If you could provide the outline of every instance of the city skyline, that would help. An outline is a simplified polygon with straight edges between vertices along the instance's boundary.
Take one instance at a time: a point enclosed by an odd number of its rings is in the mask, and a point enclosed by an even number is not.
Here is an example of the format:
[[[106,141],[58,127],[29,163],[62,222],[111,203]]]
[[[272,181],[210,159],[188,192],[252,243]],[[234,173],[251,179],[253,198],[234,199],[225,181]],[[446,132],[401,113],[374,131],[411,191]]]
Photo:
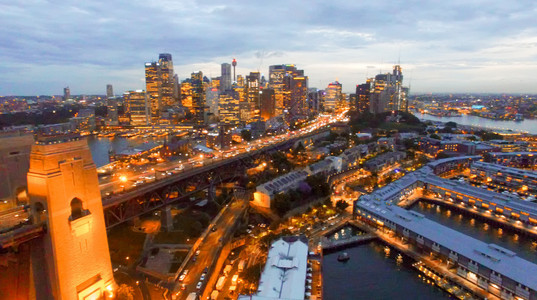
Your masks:
[[[3,5],[1,13],[2,41],[0,45],[0,95],[60,94],[63,87],[70,86],[72,94],[104,94],[107,83],[113,84],[117,95],[129,90],[145,89],[144,62],[149,61],[158,53],[173,54],[175,71],[183,81],[193,72],[201,71],[209,77],[219,76],[221,64],[237,59],[237,74],[245,75],[257,70],[267,78],[269,65],[293,63],[308,73],[310,87],[324,88],[329,83],[337,80],[342,83],[344,92],[352,92],[356,85],[380,72],[390,72],[392,65],[400,61],[406,75],[404,85],[411,85],[411,93],[448,92],[535,93],[537,89],[532,83],[532,72],[535,67],[533,49],[537,29],[531,21],[537,7],[534,2],[498,3],[487,1],[471,4],[461,1],[439,4],[425,3],[397,3],[390,1],[375,3],[334,3],[305,6],[299,3],[273,2],[253,5],[236,1],[223,5],[212,2],[175,3],[166,1],[148,4],[115,2],[94,2],[90,3],[62,4],[21,2]],[[47,19],[39,16],[56,16]]]

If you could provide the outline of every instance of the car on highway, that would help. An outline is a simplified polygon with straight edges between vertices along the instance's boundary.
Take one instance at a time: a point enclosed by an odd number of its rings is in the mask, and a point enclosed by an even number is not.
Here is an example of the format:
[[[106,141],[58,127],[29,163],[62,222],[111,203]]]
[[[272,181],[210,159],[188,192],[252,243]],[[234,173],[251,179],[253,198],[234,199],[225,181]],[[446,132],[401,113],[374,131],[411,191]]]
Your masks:
[[[200,254],[200,250],[198,249],[195,253],[196,257],[197,256]]]
[[[204,272],[200,277],[200,282],[205,280],[206,275]]]
[[[199,281],[196,286],[196,289],[200,290],[202,286],[203,282],[201,281]]]
[[[215,226],[214,225],[211,229],[212,233],[213,232],[217,231],[217,227]]]
[[[183,281],[188,273],[188,269],[186,270],[184,270],[182,274],[180,276],[178,280],[181,281]]]

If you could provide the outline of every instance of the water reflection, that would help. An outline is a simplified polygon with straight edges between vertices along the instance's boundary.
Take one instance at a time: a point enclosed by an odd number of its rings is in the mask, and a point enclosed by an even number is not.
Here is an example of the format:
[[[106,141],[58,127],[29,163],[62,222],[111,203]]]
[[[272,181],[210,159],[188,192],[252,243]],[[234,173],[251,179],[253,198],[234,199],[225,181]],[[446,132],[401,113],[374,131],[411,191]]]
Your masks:
[[[423,278],[417,270],[413,268],[411,259],[402,256],[402,260],[397,262],[398,251],[378,242],[374,241],[369,243],[325,255],[323,261],[323,267],[324,299],[331,299],[433,299],[451,299],[449,295],[431,283],[427,284],[427,278]],[[336,257],[343,252],[347,252],[351,258],[346,264],[338,263]]]
[[[421,200],[417,205],[410,208],[422,214],[427,218],[487,243],[493,243],[517,253],[521,258],[537,263],[537,241],[531,237],[518,233],[508,228],[501,228],[494,223],[490,223],[470,215],[465,215],[459,212],[450,214],[450,208],[437,204],[432,205]]]

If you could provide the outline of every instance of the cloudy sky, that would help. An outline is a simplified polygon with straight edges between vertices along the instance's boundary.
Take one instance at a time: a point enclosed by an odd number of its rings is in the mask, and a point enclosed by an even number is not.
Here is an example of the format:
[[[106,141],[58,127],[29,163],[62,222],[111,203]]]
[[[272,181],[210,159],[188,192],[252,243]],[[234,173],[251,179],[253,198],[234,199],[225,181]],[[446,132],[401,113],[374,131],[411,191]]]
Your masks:
[[[490,1],[476,0],[414,0],[338,1],[272,0],[264,1],[117,0],[75,0],[0,0],[0,95],[62,94],[62,88],[69,85],[73,94],[104,94],[107,82],[113,84],[116,95],[128,89],[144,89],[144,62],[158,59],[158,53],[165,52],[173,54],[175,70],[182,80],[192,72],[201,70],[208,76],[219,76],[221,62],[230,62],[234,56],[238,61],[237,74],[258,70],[268,76],[268,65],[294,63],[308,75],[310,87],[324,88],[328,83],[337,79],[342,82],[344,91],[351,92],[356,84],[381,71],[386,73],[400,58],[406,84],[411,84],[412,92],[512,92],[537,93],[537,0]]]

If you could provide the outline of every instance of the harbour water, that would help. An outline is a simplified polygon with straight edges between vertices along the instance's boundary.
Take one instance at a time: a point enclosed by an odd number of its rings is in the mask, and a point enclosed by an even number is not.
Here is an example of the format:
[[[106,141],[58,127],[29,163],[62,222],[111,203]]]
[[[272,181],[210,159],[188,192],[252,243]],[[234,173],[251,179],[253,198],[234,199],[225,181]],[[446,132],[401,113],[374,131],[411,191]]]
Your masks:
[[[488,223],[472,216],[442,205],[420,201],[410,208],[422,214],[427,218],[484,242],[489,243],[493,243],[517,253],[517,256],[537,264],[537,241],[528,236],[517,233],[507,228],[501,228],[497,225],[491,222]]]
[[[331,253],[324,256],[323,261],[323,282],[324,298],[329,300],[334,299],[344,300],[365,299],[451,299],[451,296],[436,286],[429,283],[410,265],[414,262],[408,258],[398,259],[399,253],[392,248],[389,253],[385,252],[385,245],[375,240],[366,244]],[[328,237],[335,240],[335,234],[339,235],[338,239],[361,233],[357,230],[347,227]],[[346,251],[351,259],[346,262],[339,262],[336,257]]]
[[[88,144],[92,154],[92,157],[97,167],[100,167],[109,163],[109,150],[111,149],[117,153],[126,150],[130,148],[134,148],[145,143],[149,143],[155,146],[163,142],[162,138],[122,138],[118,137],[112,138],[105,137],[89,136],[88,139]]]
[[[537,119],[527,119],[520,121],[511,121],[495,120],[469,115],[463,115],[459,117],[438,117],[431,115],[427,114],[423,114],[416,112],[412,112],[417,118],[426,120],[446,122],[452,121],[458,124],[475,126],[493,129],[497,129],[519,131],[527,132],[533,134],[537,134]]]

